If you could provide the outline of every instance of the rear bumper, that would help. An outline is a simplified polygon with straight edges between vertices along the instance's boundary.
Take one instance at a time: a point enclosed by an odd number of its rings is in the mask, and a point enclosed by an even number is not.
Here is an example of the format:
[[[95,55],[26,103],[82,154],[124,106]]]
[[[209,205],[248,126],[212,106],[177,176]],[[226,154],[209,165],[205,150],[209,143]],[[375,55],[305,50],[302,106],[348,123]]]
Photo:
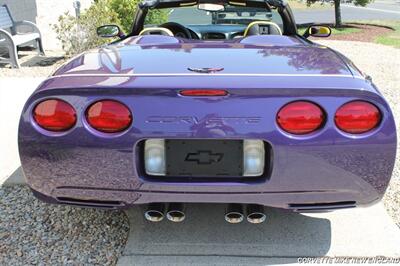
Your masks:
[[[138,168],[140,159],[136,156],[137,146],[128,149],[125,145],[108,147],[107,143],[103,143],[104,147],[80,146],[70,143],[62,146],[49,142],[44,143],[30,142],[25,145],[20,145],[22,165],[28,183],[31,188],[41,194],[41,198],[48,202],[103,208],[124,208],[137,204],[156,202],[213,203],[250,203],[295,210],[320,210],[369,205],[381,199],[390,181],[395,155],[395,143],[390,142],[356,144],[357,140],[344,143],[323,145],[319,142],[307,145],[280,145],[276,144],[272,146],[273,167],[269,177],[258,182],[182,182],[178,183],[147,180]]]

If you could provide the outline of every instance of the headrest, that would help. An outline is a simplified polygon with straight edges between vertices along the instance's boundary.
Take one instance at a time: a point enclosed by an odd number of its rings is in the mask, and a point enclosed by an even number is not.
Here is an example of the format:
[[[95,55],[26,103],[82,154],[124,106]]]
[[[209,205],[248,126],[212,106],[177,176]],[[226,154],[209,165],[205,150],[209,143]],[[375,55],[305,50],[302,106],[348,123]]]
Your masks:
[[[142,30],[139,34],[139,36],[146,35],[160,35],[169,36],[173,37],[175,35],[169,29],[161,27],[149,27],[151,28],[146,28]]]
[[[246,29],[244,33],[244,37],[255,35],[283,35],[282,31],[278,25],[276,23],[268,21],[254,21],[249,24]]]

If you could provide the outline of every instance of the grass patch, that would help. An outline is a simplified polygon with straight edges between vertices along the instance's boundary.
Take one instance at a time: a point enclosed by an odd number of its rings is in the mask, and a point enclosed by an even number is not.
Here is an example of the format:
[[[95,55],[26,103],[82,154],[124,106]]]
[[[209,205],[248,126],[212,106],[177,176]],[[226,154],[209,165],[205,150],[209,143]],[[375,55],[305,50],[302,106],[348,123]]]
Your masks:
[[[386,45],[393,46],[397,48],[400,48],[400,21],[398,21],[390,26],[396,30],[382,36],[378,36],[375,40],[376,43],[378,43]]]
[[[336,35],[349,34],[360,32],[361,32],[361,29],[357,28],[332,28],[332,35]]]
[[[398,48],[400,48],[400,36],[392,35],[388,35],[384,36],[380,36],[376,38],[375,42],[381,44],[392,46]]]
[[[357,28],[343,27],[345,28],[332,28],[332,35],[338,35],[349,34],[356,33],[361,31],[361,29]],[[305,32],[307,28],[301,27],[298,30],[299,33],[303,33]]]
[[[390,27],[394,29],[394,31],[385,34],[381,36],[379,36],[375,39],[375,43],[392,46],[398,48],[400,48],[400,20],[398,21],[391,21],[373,20],[370,20],[366,21],[357,21],[357,23],[361,23],[377,25]]]

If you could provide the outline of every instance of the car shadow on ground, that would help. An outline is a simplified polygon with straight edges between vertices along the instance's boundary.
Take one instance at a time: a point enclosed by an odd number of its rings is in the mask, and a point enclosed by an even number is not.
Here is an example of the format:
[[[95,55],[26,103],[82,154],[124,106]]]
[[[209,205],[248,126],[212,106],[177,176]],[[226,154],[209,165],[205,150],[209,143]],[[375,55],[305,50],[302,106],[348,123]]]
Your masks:
[[[201,264],[209,262],[214,265],[219,264],[242,265],[267,261],[277,263],[296,263],[299,257],[320,257],[326,255],[331,245],[331,224],[328,219],[311,217],[282,210],[270,208],[266,209],[267,218],[266,223],[255,225],[244,222],[237,224],[229,224],[225,222],[224,217],[225,204],[191,204],[186,207],[187,219],[181,223],[173,223],[165,219],[157,224],[146,221],[143,217],[143,209],[136,207],[126,211],[130,221],[130,234],[123,256],[118,264],[123,265],[129,262],[128,257],[135,260],[135,265],[150,265],[161,261],[166,264],[184,265],[190,262]],[[189,262],[183,258],[190,258]]]
[[[60,53],[55,54],[52,52],[49,54],[44,55],[40,55],[34,50],[29,49],[25,49],[18,52],[18,56],[21,67],[41,67],[52,66],[58,63],[59,65],[59,62],[65,60],[65,56],[64,55],[60,55]],[[9,57],[9,53],[0,49],[0,57],[3,58],[8,59]],[[1,62],[0,64],[0,68],[11,68],[10,64],[5,62]]]
[[[51,66],[55,64],[61,60],[65,60],[63,56],[42,56],[38,55],[33,57],[21,64],[22,67],[26,67],[39,66],[43,67],[47,66]]]

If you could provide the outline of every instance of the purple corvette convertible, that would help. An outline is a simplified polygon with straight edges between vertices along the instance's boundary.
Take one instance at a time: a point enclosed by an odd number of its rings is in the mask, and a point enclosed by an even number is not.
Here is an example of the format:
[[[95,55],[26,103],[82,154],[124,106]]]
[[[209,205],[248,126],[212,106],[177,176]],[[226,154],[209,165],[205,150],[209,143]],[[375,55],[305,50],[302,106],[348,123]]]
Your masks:
[[[396,131],[393,116],[387,103],[369,77],[360,72],[347,58],[335,51],[307,40],[308,36],[325,37],[332,33],[328,27],[312,25],[300,36],[291,10],[287,4],[279,0],[192,1],[188,0],[160,0],[141,3],[132,19],[132,31],[126,35],[115,25],[101,26],[97,33],[102,37],[119,38],[113,43],[77,56],[59,69],[39,86],[24,107],[19,126],[19,146],[22,165],[27,182],[36,196],[46,202],[100,208],[125,208],[138,204],[144,205],[146,219],[159,222],[165,217],[177,223],[185,218],[185,203],[225,203],[226,207],[225,220],[236,223],[246,220],[254,224],[265,221],[263,205],[301,212],[315,212],[369,205],[381,200],[391,178],[396,152]],[[169,22],[159,25],[146,25],[146,17],[167,8]]]

